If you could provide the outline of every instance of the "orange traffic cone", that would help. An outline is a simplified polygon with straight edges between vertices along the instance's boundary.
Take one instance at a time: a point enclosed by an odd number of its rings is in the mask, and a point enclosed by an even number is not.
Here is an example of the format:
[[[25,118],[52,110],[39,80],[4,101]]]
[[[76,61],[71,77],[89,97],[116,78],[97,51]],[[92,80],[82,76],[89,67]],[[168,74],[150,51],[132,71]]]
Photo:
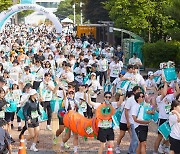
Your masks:
[[[22,134],[20,141],[20,144],[18,154],[26,154],[26,150],[24,137]]]
[[[113,149],[109,144],[107,154],[113,154]]]

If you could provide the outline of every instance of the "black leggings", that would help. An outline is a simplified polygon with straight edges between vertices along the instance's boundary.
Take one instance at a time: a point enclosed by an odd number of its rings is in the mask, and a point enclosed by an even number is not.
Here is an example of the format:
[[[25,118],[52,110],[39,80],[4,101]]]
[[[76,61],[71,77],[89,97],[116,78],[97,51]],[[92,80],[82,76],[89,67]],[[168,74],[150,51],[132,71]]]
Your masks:
[[[52,114],[52,110],[50,106],[50,101],[44,101],[46,102],[42,102],[42,106],[43,106],[45,113],[46,111],[48,116],[47,125],[49,125],[51,124]]]
[[[103,79],[104,77],[104,83],[106,83],[107,75],[107,71],[103,71],[105,72],[100,72],[100,84],[102,87]]]
[[[15,112],[12,112],[11,115],[11,121],[14,121]],[[17,115],[17,122],[21,122],[21,120]],[[16,116],[18,112],[21,108],[21,107],[17,107],[17,109]]]

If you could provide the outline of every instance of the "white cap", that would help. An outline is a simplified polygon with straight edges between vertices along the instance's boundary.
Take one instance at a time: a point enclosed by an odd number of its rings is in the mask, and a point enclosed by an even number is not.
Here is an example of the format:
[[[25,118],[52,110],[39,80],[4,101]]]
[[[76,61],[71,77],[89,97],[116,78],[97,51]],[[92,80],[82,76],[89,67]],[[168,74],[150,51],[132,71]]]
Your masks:
[[[37,91],[35,89],[31,89],[29,95],[31,96],[37,94]]]
[[[90,74],[96,76],[96,75],[97,74],[93,72],[93,73]]]
[[[13,81],[12,83],[14,86],[14,84],[18,85],[18,81]]]
[[[155,74],[151,71],[149,71],[148,74],[148,76],[151,76]]]

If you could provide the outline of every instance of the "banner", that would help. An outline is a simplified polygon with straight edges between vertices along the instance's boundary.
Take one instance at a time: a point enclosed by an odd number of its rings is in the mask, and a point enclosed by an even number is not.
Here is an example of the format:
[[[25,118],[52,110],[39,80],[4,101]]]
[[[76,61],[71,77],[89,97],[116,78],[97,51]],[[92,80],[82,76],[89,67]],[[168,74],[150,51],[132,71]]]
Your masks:
[[[56,33],[61,33],[62,31],[62,26],[59,21],[59,19],[55,16],[56,15],[46,10],[46,8],[36,4],[17,4],[15,5],[14,5],[7,10],[0,13],[0,32],[2,32],[8,20],[9,19],[15,14],[24,10],[33,10],[43,14],[44,15],[50,20],[52,21],[55,27],[56,31]]]

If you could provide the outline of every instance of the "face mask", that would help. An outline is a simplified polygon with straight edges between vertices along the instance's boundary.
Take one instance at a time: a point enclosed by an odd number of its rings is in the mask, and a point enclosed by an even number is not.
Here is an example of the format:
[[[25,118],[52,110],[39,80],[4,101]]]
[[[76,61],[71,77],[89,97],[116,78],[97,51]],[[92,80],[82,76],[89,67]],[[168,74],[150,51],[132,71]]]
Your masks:
[[[110,104],[110,101],[106,100],[105,101],[106,104]]]

